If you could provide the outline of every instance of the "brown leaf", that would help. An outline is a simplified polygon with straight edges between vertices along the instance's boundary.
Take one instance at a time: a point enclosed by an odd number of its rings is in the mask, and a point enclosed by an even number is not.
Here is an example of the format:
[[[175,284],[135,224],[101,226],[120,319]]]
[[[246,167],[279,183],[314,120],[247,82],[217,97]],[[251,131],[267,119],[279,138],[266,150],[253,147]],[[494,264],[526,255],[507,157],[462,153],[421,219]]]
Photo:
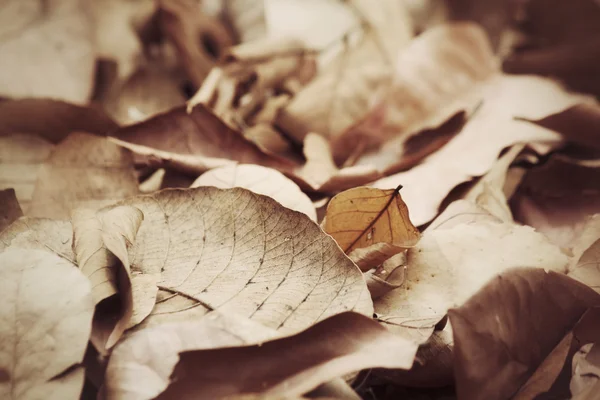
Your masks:
[[[384,189],[395,187],[399,184],[404,185],[403,198],[410,209],[414,223],[418,226],[428,222],[435,216],[442,201],[455,186],[468,180],[472,177],[484,175],[493,165],[502,149],[521,142],[528,143],[542,142],[555,146],[561,143],[562,137],[557,133],[531,123],[514,119],[517,117],[532,120],[536,120],[570,107],[583,101],[582,97],[565,91],[553,81],[541,77],[497,75],[487,81],[482,90],[484,100],[483,104],[458,135],[436,153],[427,158],[424,162],[408,171],[399,173],[375,182],[373,186]]]
[[[400,187],[394,190],[382,190],[365,187],[358,187],[338,194],[329,202],[324,223],[324,230],[333,237],[341,248],[348,254],[357,249],[363,249],[382,243],[391,247],[385,251],[389,257],[408,248],[415,246],[420,236],[419,232],[412,224],[410,220],[408,210],[400,195]]]
[[[0,213],[0,232],[1,232],[8,227],[17,219],[23,215],[23,213],[16,197],[14,189],[6,189],[4,190],[0,190],[0,202],[1,206]]]
[[[0,284],[4,299],[0,308],[0,336],[2,343],[0,350],[0,370],[3,378],[0,382],[0,396],[4,399],[78,399],[83,385],[84,369],[79,365],[82,361],[89,336],[94,308],[87,279],[68,262],[50,253],[36,250],[10,249],[0,253]]]
[[[458,397],[466,399],[501,399],[523,395],[519,391],[539,368],[544,368],[545,380],[553,380],[561,371],[574,327],[587,309],[600,305],[600,296],[588,287],[560,274],[539,269],[523,268],[508,271],[491,281],[460,308],[448,311],[452,323],[455,345],[455,373]],[[557,351],[562,352],[563,356],[556,355]],[[534,398],[531,394],[522,398]]]
[[[600,164],[593,162],[589,163],[572,160],[564,156],[554,155],[545,164],[535,167],[528,171],[511,202],[512,207],[516,220],[532,226],[550,238],[554,243],[566,247],[580,235],[589,216],[596,213],[600,213]]]
[[[381,320],[385,320],[393,331],[420,341],[428,338],[437,322],[445,315],[448,308],[460,305],[496,275],[510,268],[526,265],[565,273],[569,259],[542,235],[534,231],[531,227],[521,226],[490,219],[482,209],[478,215],[476,205],[465,214],[450,214],[457,211],[464,213],[463,209],[454,207],[448,209],[437,219],[456,223],[447,226],[442,223],[434,223],[435,229],[428,228],[414,248],[408,249],[408,259],[403,286],[378,299],[375,303],[375,309]],[[452,219],[461,215],[467,219],[460,222]]]
[[[580,231],[579,236],[576,241],[572,243],[571,250],[573,254],[568,273],[570,277],[583,283],[600,293],[600,214],[596,214],[588,219],[584,227]]]
[[[157,304],[144,325],[207,314],[207,310],[217,309],[224,313],[233,312],[285,333],[296,332],[331,315],[350,310],[370,315],[372,308],[365,282],[359,270],[340,250],[336,243],[303,214],[286,209],[270,198],[239,188],[225,190],[209,187],[181,190],[164,190],[155,194],[128,199],[120,204],[134,206],[143,212],[144,218],[133,247],[130,252],[131,268],[144,274],[162,273]]]
[[[231,331],[236,325],[223,326],[223,322],[218,320],[210,324],[195,323],[203,331],[209,330],[203,335],[199,335],[188,326],[188,333],[194,333],[195,351],[188,351],[179,355],[174,354],[180,346],[162,346],[171,350],[168,354],[171,368],[179,361],[173,372],[171,385],[158,398],[193,398],[204,399],[223,398],[229,395],[259,393],[266,398],[285,398],[299,396],[325,382],[348,373],[377,366],[391,368],[410,368],[416,351],[416,346],[391,334],[387,330],[368,318],[355,313],[344,313],[329,318],[296,335],[251,346],[227,348],[217,348],[243,345],[247,339],[236,334],[244,330]],[[136,344],[134,338],[139,342],[144,336],[134,336],[117,348],[108,370],[115,373],[113,377],[122,381],[122,387],[127,387],[118,367],[128,361],[126,357],[119,358],[127,348]],[[170,370],[161,368],[162,381],[160,386],[165,386]],[[231,374],[231,365],[235,365],[239,373]],[[139,399],[154,397],[153,393]],[[138,370],[144,372],[143,363]],[[157,347],[145,347],[150,351]],[[299,359],[305,360],[298,364]],[[171,332],[177,327],[173,326]]]
[[[0,68],[3,72],[0,84],[0,96],[17,98],[30,97],[47,97],[81,103],[86,103],[90,96],[93,84],[95,59],[92,27],[83,0],[70,0],[46,3],[36,2],[24,7],[20,0],[5,1],[0,20],[0,53],[4,55],[0,60]]]
[[[158,18],[161,29],[177,49],[181,63],[188,77],[196,87],[200,86],[218,58],[226,48],[232,45],[234,41],[229,31],[218,20],[203,14],[198,3],[192,0],[160,0]]]
[[[294,164],[287,160],[266,154],[255,145],[245,139],[241,133],[235,131],[229,127],[202,105],[197,105],[188,113],[184,107],[175,108],[165,113],[159,114],[143,122],[123,128],[114,133],[115,137],[123,141],[146,147],[126,146],[134,151],[149,154],[156,154],[157,157],[173,161],[175,167],[189,173],[195,172],[196,176],[208,169],[226,165],[228,160],[271,167],[280,170],[290,169]]]
[[[0,102],[0,137],[12,134],[29,134],[36,135],[53,143],[58,143],[65,139],[71,132],[81,131],[104,136],[108,133],[118,128],[117,124],[101,110],[90,106],[86,107],[52,99],[30,99],[13,100]]]
[[[224,12],[226,20],[230,22],[235,29],[238,38],[243,42],[255,41],[267,36],[267,28],[265,18],[265,6],[264,1],[248,0],[232,0],[224,3]]]
[[[297,211],[301,212],[316,222],[316,211],[310,198],[304,194],[296,184],[277,171],[272,169],[256,165],[245,164],[217,168],[209,171],[200,176],[191,186],[193,188],[203,186],[212,186],[223,189],[237,187],[241,187],[250,190],[255,193],[271,197],[285,207]]]
[[[572,397],[575,400],[592,399],[595,394],[600,390],[600,347],[597,342],[592,344],[589,343],[583,346],[573,358],[573,377],[570,385]]]
[[[335,61],[322,73],[293,98],[291,102],[278,114],[276,125],[300,143],[309,132],[318,132],[334,143],[333,150],[335,160],[345,159],[352,151],[344,134],[349,128],[367,116],[374,104],[384,93],[391,80],[393,64],[399,50],[406,45],[412,35],[410,21],[402,4],[395,1],[382,1],[379,7],[372,7],[371,3],[363,0],[350,3],[360,12],[367,27],[363,38],[356,46],[344,49]]]
[[[83,133],[73,133],[57,146],[39,172],[29,212],[30,216],[49,217],[59,219],[69,217],[71,210],[79,206],[93,207],[97,208],[128,196],[137,194],[138,190],[137,180],[133,168],[132,156],[125,150],[103,138]]]

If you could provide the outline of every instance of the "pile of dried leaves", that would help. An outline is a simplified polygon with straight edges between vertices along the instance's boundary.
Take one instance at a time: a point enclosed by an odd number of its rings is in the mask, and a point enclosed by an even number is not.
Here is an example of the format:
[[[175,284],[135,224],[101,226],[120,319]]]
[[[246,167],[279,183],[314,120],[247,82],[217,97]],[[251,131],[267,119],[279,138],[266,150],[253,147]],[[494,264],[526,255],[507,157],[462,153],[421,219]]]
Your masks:
[[[600,104],[600,6],[596,0],[411,1],[405,0],[101,0],[7,0],[0,6],[0,359],[0,399],[403,399],[597,399],[600,394]]]

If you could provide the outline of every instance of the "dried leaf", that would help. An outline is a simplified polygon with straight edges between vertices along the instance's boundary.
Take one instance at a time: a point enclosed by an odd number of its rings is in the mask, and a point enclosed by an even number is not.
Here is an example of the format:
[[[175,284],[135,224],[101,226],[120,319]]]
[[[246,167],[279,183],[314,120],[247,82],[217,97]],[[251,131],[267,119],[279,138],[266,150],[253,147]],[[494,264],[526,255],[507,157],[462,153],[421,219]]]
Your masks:
[[[83,133],[73,133],[57,146],[39,172],[29,212],[30,216],[49,217],[60,219],[69,217],[71,210],[79,206],[93,207],[97,208],[128,196],[135,195],[138,191],[137,181],[133,168],[132,156],[125,150],[103,138]]]
[[[493,165],[502,149],[520,142],[529,143],[544,142],[555,146],[561,143],[561,135],[537,125],[514,118],[518,117],[531,120],[536,120],[570,107],[583,101],[582,97],[565,91],[554,82],[543,78],[531,76],[507,76],[501,75],[489,80],[483,89],[484,103],[459,134],[436,153],[427,158],[425,162],[408,171],[399,173],[375,182],[373,186],[384,189],[395,187],[399,184],[404,185],[403,198],[410,209],[413,222],[418,226],[428,222],[435,216],[442,201],[455,186],[468,180],[472,177],[484,175]],[[476,153],[471,150],[477,148]]]
[[[235,29],[237,36],[241,42],[245,42],[254,41],[267,36],[267,30],[264,12],[265,6],[264,1],[248,0],[234,0],[225,2],[224,7],[225,18],[229,21]]]
[[[82,209],[76,210],[72,215],[73,235],[73,247],[78,266],[91,282],[94,301],[98,306],[91,340],[98,351],[102,354],[116,343],[125,330],[139,324],[151,311],[154,306],[158,289],[155,285],[160,278],[159,274],[132,274],[129,261],[128,250],[134,241],[143,217],[142,212],[134,207],[123,206],[96,212],[92,210]],[[107,304],[103,307],[100,303],[118,294],[121,305],[117,310],[111,309],[112,304]]]
[[[483,210],[476,214],[474,205],[467,214],[449,214],[458,210],[462,213],[462,209],[454,207],[448,210],[439,217],[439,221],[451,221],[457,224],[445,226],[442,222],[434,223],[436,227],[427,229],[415,247],[408,250],[408,261],[403,286],[378,299],[375,303],[375,311],[388,325],[394,331],[421,341],[428,338],[437,322],[445,315],[448,308],[460,305],[496,275],[510,268],[526,265],[564,273],[568,263],[568,258],[542,235],[536,232],[530,227],[490,220]],[[467,221],[457,222],[453,218],[463,215]]]
[[[50,99],[30,99],[13,100],[0,102],[0,136],[15,134],[29,134],[36,135],[52,143],[58,143],[65,139],[71,132],[81,131],[104,136],[109,132],[118,128],[117,124],[101,110],[90,106],[86,107]]]
[[[83,385],[84,371],[80,364],[83,358],[90,332],[94,308],[87,279],[68,262],[50,253],[36,250],[10,249],[0,253],[0,289],[4,297],[0,310],[0,336],[2,345],[0,349],[0,368],[3,378],[0,382],[0,396],[4,399],[78,399]]]
[[[575,400],[592,399],[595,394],[600,390],[600,347],[597,342],[592,344],[589,343],[583,346],[573,358],[573,377],[570,386],[572,397]]]
[[[143,211],[144,219],[130,253],[131,269],[146,274],[162,273],[156,307],[143,325],[205,315],[207,310],[216,309],[224,313],[233,312],[285,333],[296,332],[334,314],[351,310],[370,315],[372,308],[365,282],[359,270],[340,250],[336,243],[303,214],[286,209],[270,198],[239,188],[224,190],[209,187],[181,190],[164,190],[155,194],[131,198],[122,203]]]
[[[576,241],[572,245],[572,249],[573,257],[569,267],[568,275],[572,278],[577,280],[585,284],[600,293],[600,214],[596,214],[587,220]]]
[[[324,224],[324,230],[332,236],[343,250],[348,254],[356,249],[366,248],[380,243],[384,243],[395,247],[396,253],[416,245],[420,236],[419,232],[412,224],[409,217],[408,210],[400,195],[401,186],[394,190],[382,190],[365,187],[358,187],[338,194],[328,203],[326,218]]]
[[[17,219],[23,215],[23,213],[16,197],[14,189],[6,189],[4,190],[0,190],[0,202],[1,206],[0,213],[0,232],[1,232],[8,227]]]
[[[589,216],[596,213],[600,213],[600,164],[581,162],[557,155],[554,155],[545,164],[533,168],[527,172],[511,203],[516,220],[532,226],[550,238],[554,243],[566,247],[580,235]]]
[[[3,56],[0,61],[0,68],[3,72],[0,84],[0,96],[17,98],[30,97],[47,97],[81,103],[87,102],[91,93],[94,75],[95,57],[93,45],[93,34],[89,18],[83,0],[68,0],[48,3],[32,2],[25,6],[18,0],[5,2],[0,18],[0,52]]]
[[[241,187],[250,190],[255,193],[271,197],[285,207],[297,211],[302,212],[315,222],[316,220],[316,211],[310,198],[304,194],[296,184],[277,171],[272,169],[256,165],[245,164],[217,168],[209,171],[200,176],[191,186],[193,188],[203,186],[212,186],[223,189],[237,187]]]
[[[231,332],[235,325],[224,326],[222,321],[213,322],[213,327],[206,323],[200,328],[206,335],[199,336],[196,331],[187,330],[197,338],[188,342],[194,342],[195,348],[204,350],[188,351],[177,356],[178,345],[163,346],[169,349],[170,368],[161,369],[162,381],[160,386],[164,387],[174,363],[179,361],[173,372],[171,384],[159,398],[206,399],[223,398],[230,395],[259,393],[266,398],[293,398],[301,395],[323,383],[348,373],[377,366],[391,368],[410,368],[416,351],[416,346],[393,335],[370,319],[355,313],[344,313],[329,318],[296,335],[256,345],[230,348],[217,348],[243,345],[247,338],[238,336],[237,331]],[[124,357],[111,362],[110,368],[129,361]],[[128,342],[124,342],[117,350],[136,344],[133,336]],[[240,374],[231,375],[231,365],[235,365]],[[149,393],[139,399],[152,398],[155,393]],[[296,363],[297,359],[303,359],[303,363]],[[115,380],[121,378],[115,373]],[[126,388],[126,381],[120,384]],[[138,370],[143,372],[142,365]]]
[[[291,168],[294,164],[287,160],[263,153],[258,147],[244,138],[242,134],[231,129],[202,105],[197,105],[188,113],[184,107],[179,107],[162,114],[157,115],[143,122],[123,128],[113,134],[122,141],[146,147],[128,146],[131,150],[148,154],[156,154],[157,157],[174,161],[174,166],[187,173],[195,172],[196,176],[208,169],[226,165],[228,160],[234,160],[239,162],[256,164],[283,170]]]
[[[72,238],[73,234],[71,224],[67,221],[59,221],[41,218],[21,217],[0,233],[0,251],[10,248],[31,249],[42,250],[53,253],[70,262],[75,266],[75,257],[72,250]]]
[[[600,296],[591,289],[568,277],[539,269],[523,268],[508,271],[491,281],[460,308],[448,311],[454,334],[455,348],[455,373],[458,397],[468,399],[501,399],[523,395],[519,391],[539,368],[545,368],[546,381],[558,375],[563,366],[574,326],[588,309],[600,305]],[[555,355],[554,351],[561,351],[564,356]],[[536,397],[530,393],[526,398]]]
[[[318,132],[334,143],[333,150],[335,160],[344,159],[353,151],[348,146],[344,133],[357,122],[363,119],[370,111],[375,103],[384,93],[391,80],[393,64],[398,52],[408,41],[412,35],[409,18],[403,5],[399,1],[381,1],[379,7],[371,7],[372,3],[365,1],[355,1],[351,3],[359,12],[367,25],[366,31],[360,43],[352,48],[346,48],[329,67],[292,99],[292,100],[279,114],[275,124],[300,143],[309,132]]]

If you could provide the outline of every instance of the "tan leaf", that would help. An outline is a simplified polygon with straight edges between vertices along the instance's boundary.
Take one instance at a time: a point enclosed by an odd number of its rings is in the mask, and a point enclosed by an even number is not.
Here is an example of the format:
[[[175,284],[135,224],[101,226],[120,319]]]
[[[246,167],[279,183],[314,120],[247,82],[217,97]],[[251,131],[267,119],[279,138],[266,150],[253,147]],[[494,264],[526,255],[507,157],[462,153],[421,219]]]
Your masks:
[[[224,313],[231,311],[286,333],[299,331],[331,315],[352,309],[370,316],[372,308],[365,282],[359,270],[339,249],[335,242],[303,214],[286,209],[270,198],[239,188],[223,190],[210,187],[203,187],[195,189],[166,190],[150,195],[131,198],[123,203],[137,208],[143,212],[144,218],[133,247],[130,252],[131,268],[144,274],[162,273],[157,304],[144,325],[205,315],[209,309],[217,309]]]
[[[93,84],[95,60],[92,27],[83,0],[72,0],[45,3],[39,2],[29,2],[25,5],[19,0],[4,2],[0,20],[0,52],[3,56],[0,61],[0,68],[3,72],[0,84],[0,96],[17,98],[30,97],[48,97],[86,104],[90,96]]]
[[[583,101],[581,96],[569,93],[552,81],[544,78],[531,76],[510,76],[499,75],[488,80],[482,89],[484,103],[458,135],[436,153],[430,156],[421,164],[408,171],[399,173],[375,182],[373,186],[385,189],[395,187],[399,184],[404,185],[403,198],[410,209],[414,223],[418,226],[428,222],[435,216],[442,201],[454,187],[472,177],[484,175],[493,165],[502,149],[520,142],[531,143],[542,142],[557,146],[563,140],[559,134],[537,125],[516,119],[521,118],[536,120],[570,107]]]
[[[589,343],[584,345],[573,358],[573,375],[570,386],[570,390],[574,400],[583,400],[587,398],[592,398],[600,389],[600,347],[597,343]]]
[[[352,151],[344,140],[343,134],[353,125],[367,115],[391,81],[393,64],[399,50],[407,44],[412,35],[410,21],[402,3],[394,1],[381,1],[379,7],[372,7],[370,2],[357,0],[351,3],[360,13],[367,27],[364,36],[357,46],[345,48],[335,61],[322,73],[299,93],[292,100],[279,114],[276,122],[279,127],[300,143],[309,132],[318,132],[334,143],[333,149],[335,160],[346,158]]]
[[[271,197],[285,207],[297,211],[302,212],[315,222],[316,220],[316,211],[309,197],[304,194],[296,184],[277,171],[272,169],[256,165],[245,164],[217,168],[209,171],[200,176],[191,186],[193,188],[203,186],[212,186],[223,189],[237,187],[241,187],[250,190],[255,193]]]
[[[223,320],[211,325],[203,321],[196,323],[197,329],[192,331],[188,325],[188,335],[193,332],[195,351],[187,351],[176,356],[182,340],[176,341],[175,345],[161,347],[169,349],[169,369],[160,364],[161,387],[165,387],[174,364],[178,361],[173,372],[171,384],[159,398],[205,399],[223,398],[229,395],[259,393],[266,398],[293,398],[301,395],[323,383],[348,373],[378,366],[390,368],[410,368],[416,351],[416,346],[391,334],[371,319],[355,313],[345,313],[328,318],[296,335],[250,346],[209,350],[200,350],[236,345],[243,345],[247,338],[238,336],[239,330],[232,332],[236,325],[223,326]],[[123,389],[129,386],[123,377],[120,365],[125,366],[131,357],[124,357],[124,352],[145,338],[145,348],[151,351],[157,347],[147,347],[152,342],[140,335],[139,337],[133,336],[117,348],[109,366],[109,374]],[[136,397],[140,399],[152,398],[155,392]],[[136,368],[147,375],[147,367],[143,364]],[[231,375],[231,365],[235,365],[239,373]],[[132,398],[128,392],[121,392],[121,398]],[[177,326],[171,326],[171,332],[176,333]],[[207,333],[203,335],[197,335],[198,329]],[[169,338],[163,334],[164,342]],[[300,357],[304,363],[296,362]],[[153,374],[154,382],[159,381]],[[180,326],[179,332],[185,333]]]
[[[254,41],[267,36],[267,29],[264,12],[265,6],[264,1],[248,0],[235,0],[224,3],[224,13],[226,18],[234,27],[240,41],[245,42]]]
[[[39,172],[29,212],[30,216],[49,217],[60,219],[69,217],[71,210],[79,206],[94,207],[99,208],[116,200],[137,194],[138,186],[131,156],[127,151],[103,138],[83,133],[73,133],[57,146]]]
[[[219,20],[203,14],[200,8],[199,3],[193,0],[161,0],[157,3],[159,7],[158,18],[160,26],[166,36],[173,44],[178,52],[181,63],[188,77],[196,87],[200,87],[203,81],[219,57],[227,47],[231,46],[234,41],[232,35]]]
[[[16,197],[14,189],[6,189],[4,190],[0,190],[0,202],[1,206],[0,213],[0,232],[1,232],[8,227],[17,219],[23,215],[23,213]]]
[[[588,287],[570,278],[551,271],[547,272],[541,269],[523,268],[507,271],[487,284],[460,308],[448,311],[453,328],[455,347],[455,372],[458,397],[467,399],[532,398],[536,397],[539,391],[525,395],[523,391],[530,391],[532,382],[537,388],[549,389],[563,367],[576,324],[590,307],[597,307],[600,303],[600,296]],[[541,368],[544,372],[543,383],[537,373]]]
[[[57,100],[28,98],[19,100],[9,100],[0,102],[0,137],[12,134],[29,134],[36,135],[52,143],[58,143],[65,139],[69,134],[75,131],[82,131],[104,136],[119,127],[116,123],[100,109],[90,106],[85,107]]]
[[[510,268],[526,265],[564,273],[568,263],[568,258],[542,235],[530,228],[487,218],[483,209],[480,215],[476,214],[477,207],[473,206],[472,211],[461,215],[467,219],[454,225],[435,224],[435,229],[427,229],[415,247],[408,250],[408,259],[403,286],[378,299],[375,303],[375,311],[388,325],[394,331],[421,341],[428,338],[437,322],[445,315],[448,308],[459,306],[496,275]],[[442,214],[440,220],[454,222],[449,212],[458,209],[454,208]]]
[[[401,251],[414,246],[419,240],[420,233],[411,223],[408,210],[400,195],[400,187],[394,190],[382,190],[365,187],[358,187],[338,194],[329,202],[323,229],[332,236],[343,250],[349,255],[353,250],[366,248],[382,243],[392,247],[390,256]]]
[[[581,234],[588,217],[593,214],[600,213],[600,163],[588,163],[570,159],[559,155],[555,155],[542,165],[535,167],[528,171],[511,202],[516,220],[532,226],[550,238],[556,244],[566,247]]]
[[[79,399],[84,379],[84,371],[80,364],[83,359],[89,336],[94,308],[87,279],[70,263],[50,253],[36,250],[10,249],[0,253],[0,285],[4,298],[0,310],[0,369],[4,378],[0,381],[0,396],[4,399]]]
[[[115,345],[125,330],[140,323],[151,311],[154,306],[158,289],[156,285],[160,274],[132,274],[128,253],[128,249],[134,243],[137,232],[143,220],[143,213],[134,207],[122,206],[98,211],[83,209],[75,210],[72,215],[73,235],[73,247],[78,266],[92,284],[92,292],[95,304],[99,305],[95,318],[94,328],[92,332],[92,342],[101,353]],[[98,303],[118,294],[122,306],[115,310],[108,306],[103,307]],[[101,311],[116,311],[115,315],[107,315]]]
[[[71,224],[67,221],[60,221],[42,218],[21,217],[0,233],[0,251],[10,248],[31,249],[42,250],[53,253],[70,262],[75,266],[75,257],[72,250],[72,238],[73,234]]]
[[[226,165],[229,160],[266,166],[281,170],[289,169],[295,165],[291,162],[263,152],[254,144],[245,139],[241,133],[235,131],[229,127],[204,106],[200,104],[187,113],[185,107],[179,107],[162,114],[157,115],[143,122],[126,127],[114,133],[115,137],[123,141],[144,147],[126,146],[133,151],[145,154],[156,154],[157,157],[171,161],[173,166],[188,173],[194,172],[196,176],[208,169]]]

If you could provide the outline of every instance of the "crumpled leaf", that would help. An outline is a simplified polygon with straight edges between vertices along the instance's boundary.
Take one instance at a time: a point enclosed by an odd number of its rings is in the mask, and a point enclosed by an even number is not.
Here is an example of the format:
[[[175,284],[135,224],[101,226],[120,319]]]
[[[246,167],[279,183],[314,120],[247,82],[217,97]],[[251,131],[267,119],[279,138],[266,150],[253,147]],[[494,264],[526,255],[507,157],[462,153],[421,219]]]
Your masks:
[[[23,213],[16,197],[14,189],[6,189],[4,190],[0,190],[0,233],[9,226],[17,219],[23,215]]]
[[[577,280],[585,284],[600,293],[600,214],[596,214],[588,219],[577,239],[572,245],[571,250],[573,254],[569,268],[568,275],[572,278]]]
[[[30,97],[48,97],[86,104],[90,96],[93,84],[95,61],[92,26],[83,0],[68,0],[45,2],[31,2],[24,6],[21,0],[10,0],[3,3],[3,9],[0,15],[0,52],[3,56],[0,60],[0,68],[3,72],[0,84],[0,96],[17,98]]]
[[[579,320],[590,307],[597,307],[600,303],[600,295],[584,285],[570,278],[551,271],[547,272],[541,269],[523,268],[508,271],[491,281],[461,307],[448,312],[453,329],[455,346],[455,373],[458,397],[466,399],[502,399],[511,397],[522,398],[534,398],[536,393],[524,394],[538,368],[544,368],[545,380],[557,377],[562,368],[573,336],[572,331]]]
[[[133,207],[122,206],[98,211],[83,209],[75,210],[72,215],[73,235],[73,247],[78,266],[91,282],[94,302],[98,305],[91,340],[101,354],[115,345],[125,330],[139,324],[151,311],[154,306],[158,289],[156,285],[160,274],[131,274],[128,250],[132,245],[144,217],[141,211]],[[119,295],[120,305],[115,311],[111,303],[103,305],[99,303]]]
[[[378,7],[372,7],[372,2],[357,0],[350,3],[366,24],[364,36],[358,44],[353,47],[346,47],[327,69],[295,96],[292,100],[278,115],[276,125],[300,143],[309,132],[316,132],[324,136],[334,143],[332,149],[336,160],[345,160],[354,150],[348,146],[348,139],[344,135],[348,129],[367,115],[385,91],[391,80],[393,67],[398,52],[410,39],[412,35],[410,21],[402,3],[395,1],[381,1]]]
[[[229,160],[266,166],[281,170],[290,168],[295,165],[288,160],[264,153],[255,145],[247,140],[239,133],[230,128],[215,116],[203,105],[199,104],[187,113],[185,107],[177,107],[165,113],[159,114],[145,121],[120,129],[112,135],[122,141],[145,147],[130,146],[125,143],[120,143],[133,151],[147,155],[154,154],[159,158],[173,161],[171,165],[185,172],[197,175],[208,169],[226,165]]]
[[[79,399],[84,379],[84,369],[79,365],[83,359],[89,336],[94,308],[87,279],[68,262],[51,253],[36,250],[10,249],[0,253],[0,289],[4,297],[0,310],[0,370],[3,378],[0,382],[0,396],[4,399]]]
[[[212,326],[203,327],[202,331],[209,329],[203,337],[194,332],[198,339],[194,339],[196,349],[216,349],[189,351],[176,356],[177,344],[169,346],[170,366],[179,361],[173,372],[171,384],[159,398],[206,399],[222,398],[231,395],[258,393],[267,398],[287,398],[301,395],[323,383],[348,373],[377,366],[391,368],[410,368],[416,351],[416,346],[392,334],[371,319],[356,313],[344,313],[329,318],[293,336],[244,347],[230,347],[243,345],[247,337],[232,337],[231,326],[222,326],[223,322],[218,320]],[[120,379],[118,366],[126,360],[115,358],[108,367],[115,380]],[[116,351],[126,351],[128,346],[135,346],[134,338],[139,341],[145,337],[133,337],[118,347]],[[161,366],[163,386],[170,370]],[[231,375],[231,365],[236,365],[237,374]],[[154,397],[148,396],[136,398],[142,399]],[[230,342],[223,347],[223,341]],[[303,363],[295,362],[301,358]]]
[[[542,235],[529,227],[502,222],[473,205],[462,200],[451,204],[423,234],[416,246],[408,250],[408,257],[403,286],[376,300],[375,305],[376,312],[389,328],[402,335],[407,335],[417,341],[426,340],[439,320],[444,316],[449,308],[459,306],[496,275],[508,269],[525,265],[565,273],[569,258]]]
[[[532,123],[514,119],[518,117],[531,120],[537,120],[570,107],[583,101],[582,96],[564,91],[560,86],[548,79],[532,76],[511,76],[499,75],[488,80],[482,90],[484,100],[483,104],[458,135],[436,153],[430,156],[421,164],[408,171],[399,173],[379,180],[372,185],[384,189],[395,187],[400,183],[404,186],[403,197],[410,210],[413,221],[418,226],[428,222],[435,216],[442,201],[455,186],[474,177],[484,175],[493,165],[502,149],[520,142],[529,143],[543,142],[556,147],[563,140],[559,134]],[[477,148],[476,153],[471,150]]]
[[[72,209],[83,205],[97,208],[115,201],[138,193],[138,186],[133,166],[133,162],[129,152],[103,138],[83,133],[73,133],[57,146],[39,172],[28,215],[42,217],[49,217],[57,219],[68,218]]]
[[[547,162],[528,171],[511,202],[515,217],[518,221],[534,227],[547,236],[556,244],[566,247],[580,235],[586,223],[588,216],[600,212],[600,163],[573,160],[559,155],[554,155]]]
[[[348,254],[366,248],[377,247],[377,251],[384,254],[383,260],[378,260],[364,268],[369,269],[395,254],[416,245],[420,236],[419,231],[412,225],[407,208],[400,195],[401,186],[394,190],[383,190],[366,187],[358,187],[341,193],[332,198],[327,207],[326,217],[323,226],[324,230],[333,237],[341,248]],[[377,245],[383,244],[385,248]]]
[[[65,139],[71,132],[82,131],[103,136],[119,127],[116,123],[100,109],[92,106],[81,106],[58,100],[27,98],[18,100],[9,100],[0,102],[0,137],[12,134],[27,134],[36,135],[52,143],[58,143]]]
[[[303,193],[297,185],[282,174],[275,170],[257,165],[245,164],[238,164],[214,169],[207,172],[200,176],[191,186],[193,188],[203,186],[212,186],[223,189],[227,188],[240,187],[250,190],[255,193],[271,197],[287,208],[304,213],[313,221],[317,219],[315,207],[309,197]]]
[[[224,190],[210,187],[192,189],[166,190],[153,194],[128,199],[120,204],[136,207],[144,213],[144,219],[130,253],[132,271],[148,274],[162,273],[162,278],[158,284],[160,290],[155,308],[143,325],[151,325],[160,321],[204,315],[208,310],[217,309],[224,313],[233,312],[285,333],[296,332],[334,314],[351,310],[370,315],[372,311],[371,301],[362,275],[358,269],[340,250],[335,242],[303,214],[284,208],[272,199],[238,188]]]
[[[216,19],[203,14],[199,2],[192,0],[159,0],[158,5],[158,18],[159,24],[166,37],[172,42],[178,52],[180,61],[188,77],[196,87],[199,88],[218,58],[226,48],[232,45],[234,41],[229,31]]]

